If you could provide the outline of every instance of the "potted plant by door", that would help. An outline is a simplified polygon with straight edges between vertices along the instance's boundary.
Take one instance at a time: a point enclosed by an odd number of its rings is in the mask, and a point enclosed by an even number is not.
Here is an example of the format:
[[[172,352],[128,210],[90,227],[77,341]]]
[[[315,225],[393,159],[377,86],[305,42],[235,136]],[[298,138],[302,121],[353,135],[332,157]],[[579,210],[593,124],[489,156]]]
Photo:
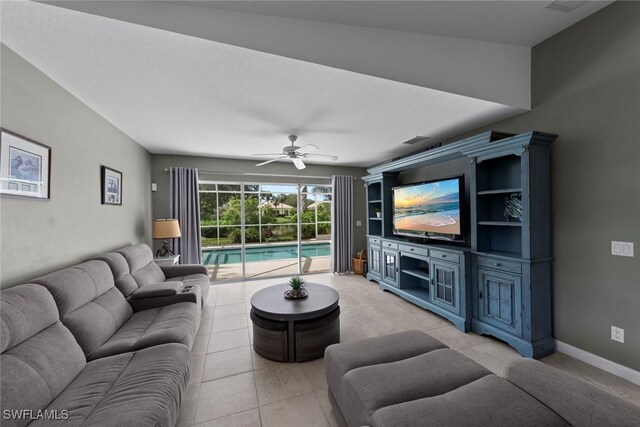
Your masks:
[[[381,210],[378,208],[375,209],[376,216],[377,218],[381,218]]]

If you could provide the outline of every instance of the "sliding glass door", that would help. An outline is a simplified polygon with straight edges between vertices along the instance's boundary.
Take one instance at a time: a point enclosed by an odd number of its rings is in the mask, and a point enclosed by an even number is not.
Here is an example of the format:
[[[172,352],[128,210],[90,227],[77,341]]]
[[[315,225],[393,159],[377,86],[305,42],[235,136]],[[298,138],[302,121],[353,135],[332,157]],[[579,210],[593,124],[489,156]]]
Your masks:
[[[330,266],[331,236],[331,187],[322,185],[201,182],[200,187],[201,213],[201,238],[203,250],[203,262],[210,270],[215,280],[292,275],[302,273],[329,271]]]
[[[235,279],[243,277],[242,264],[243,266],[242,241],[244,216],[242,210],[242,185],[236,184],[200,183],[201,244],[203,249],[203,263],[209,267],[213,277],[220,279]],[[208,250],[211,248],[221,248],[221,250]]]
[[[255,197],[259,200],[258,206],[253,207],[258,222],[245,228],[247,237],[245,241],[245,274],[247,278],[298,274],[299,269],[297,212],[298,204],[298,185],[264,185],[259,185],[255,193],[245,192],[245,200],[248,201]],[[246,203],[245,219],[254,213],[248,209],[248,203]],[[253,185],[245,185],[245,190]],[[249,240],[250,235],[255,237]]]

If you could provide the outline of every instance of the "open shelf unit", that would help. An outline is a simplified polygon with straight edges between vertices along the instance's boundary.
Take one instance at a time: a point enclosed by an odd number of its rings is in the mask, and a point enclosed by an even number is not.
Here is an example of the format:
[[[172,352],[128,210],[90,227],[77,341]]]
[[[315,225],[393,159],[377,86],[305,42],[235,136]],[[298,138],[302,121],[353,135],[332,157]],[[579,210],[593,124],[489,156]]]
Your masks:
[[[402,273],[407,274],[416,278],[420,280],[427,281],[431,280],[428,274],[428,273],[421,269],[404,269],[403,268]]]
[[[417,299],[428,301],[429,299],[429,292],[427,288],[415,287],[417,288],[407,288],[401,289],[401,292],[408,294]]]
[[[519,222],[511,221],[513,222],[505,221],[478,221],[478,225],[491,226],[500,226],[517,227],[521,227],[522,223],[518,221]]]
[[[384,195],[390,192],[392,187],[396,184],[397,173],[387,173],[381,174],[378,179],[367,182],[366,186],[367,206],[367,234],[370,236],[376,236],[383,237],[392,235],[391,224],[393,212],[390,198]]]
[[[382,182],[377,182],[367,185],[367,207],[368,225],[367,232],[369,235],[382,236],[382,218],[377,216],[379,211],[380,215],[381,215],[383,203],[382,200]]]
[[[416,257],[403,253],[400,257],[400,270],[401,274],[400,287],[402,289],[421,289],[429,292],[430,276],[430,266],[428,258]]]
[[[367,278],[378,281],[380,289],[392,292],[417,305],[440,315],[454,323],[458,329],[494,336],[505,341],[525,356],[540,358],[553,352],[554,343],[551,320],[551,273],[550,184],[549,169],[550,145],[558,136],[538,131],[514,135],[490,131],[370,168],[364,178],[367,188],[368,245],[370,266]],[[470,227],[470,248],[459,245],[421,243],[393,235],[392,189],[400,173],[414,169],[435,166],[445,170],[447,162],[468,158],[470,166],[464,178],[469,185],[470,211],[464,213]]]
[[[490,190],[478,191],[477,194],[478,196],[497,195],[515,193],[521,193],[522,189],[518,187],[519,188],[507,188]]]
[[[509,217],[506,212],[507,202],[512,196],[522,200],[522,179],[521,156],[514,154],[492,158],[481,162],[476,165],[475,172],[476,195],[475,200],[475,219],[477,232],[475,233],[477,249],[483,251],[502,251],[517,254],[522,254],[522,218]]]

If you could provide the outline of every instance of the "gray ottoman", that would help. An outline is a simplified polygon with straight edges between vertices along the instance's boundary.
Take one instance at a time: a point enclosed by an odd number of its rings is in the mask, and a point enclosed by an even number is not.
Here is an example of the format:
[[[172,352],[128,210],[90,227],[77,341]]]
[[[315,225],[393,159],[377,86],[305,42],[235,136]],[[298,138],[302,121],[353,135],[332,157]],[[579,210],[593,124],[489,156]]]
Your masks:
[[[418,331],[407,331],[399,333],[353,342],[331,345],[325,350],[325,365],[327,381],[329,388],[329,398],[332,403],[337,414],[343,418],[344,425],[368,425],[370,421],[362,419],[361,412],[364,405],[356,394],[351,380],[358,379],[353,377],[357,375],[362,368],[406,360],[438,349],[448,349],[445,345],[431,336]]]
[[[499,426],[566,426],[567,422],[547,407],[518,387],[495,375],[479,364],[424,333],[417,331],[409,331],[356,342],[332,345],[326,349],[325,361],[329,398],[342,426],[354,427],[358,426],[389,427],[484,425]]]

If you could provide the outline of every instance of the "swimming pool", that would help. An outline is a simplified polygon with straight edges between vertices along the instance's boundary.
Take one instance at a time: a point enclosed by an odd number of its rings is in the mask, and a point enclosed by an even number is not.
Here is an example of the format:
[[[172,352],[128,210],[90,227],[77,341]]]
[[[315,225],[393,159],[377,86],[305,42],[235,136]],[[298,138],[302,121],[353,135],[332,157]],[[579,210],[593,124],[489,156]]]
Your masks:
[[[297,244],[289,245],[277,245],[271,246],[249,247],[245,249],[245,258],[246,262],[253,262],[288,259],[297,259]],[[241,263],[241,248],[226,248],[224,249],[207,249],[203,250],[203,263],[206,265]],[[330,243],[325,243],[302,245],[302,257],[312,257],[329,256],[331,252]]]

